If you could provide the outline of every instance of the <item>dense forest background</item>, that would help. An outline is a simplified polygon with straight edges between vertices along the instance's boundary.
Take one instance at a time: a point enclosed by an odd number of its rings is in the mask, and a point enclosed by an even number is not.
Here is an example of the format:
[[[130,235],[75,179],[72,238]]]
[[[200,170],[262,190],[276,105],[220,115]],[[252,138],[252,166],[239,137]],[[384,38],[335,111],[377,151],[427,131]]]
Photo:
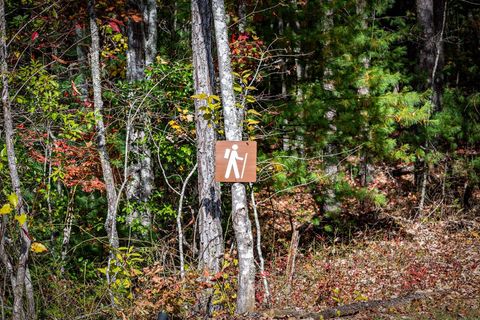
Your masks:
[[[423,290],[455,294],[441,311],[419,306],[405,311],[433,318],[441,314],[479,315],[480,261],[479,211],[480,205],[480,3],[474,0],[225,0],[115,0],[0,0],[2,103],[0,130],[0,310],[2,319],[154,319],[168,316],[226,318],[261,310],[278,310],[292,307],[312,311],[358,302],[386,299]],[[255,140],[258,144],[257,183],[215,183],[214,147],[217,140]]]

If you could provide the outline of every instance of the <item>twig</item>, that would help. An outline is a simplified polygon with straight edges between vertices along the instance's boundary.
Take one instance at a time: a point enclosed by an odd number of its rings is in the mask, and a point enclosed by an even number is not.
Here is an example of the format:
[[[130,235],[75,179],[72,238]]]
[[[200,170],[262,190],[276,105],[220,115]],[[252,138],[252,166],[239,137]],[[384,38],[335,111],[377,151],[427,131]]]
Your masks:
[[[182,215],[183,202],[185,191],[187,185],[189,180],[198,167],[198,163],[195,164],[195,165],[188,175],[184,181],[181,191],[180,196],[178,209],[177,214],[177,225],[179,240],[178,238],[179,244],[178,243],[179,247],[180,269],[180,274],[182,279],[184,278],[185,274],[184,260],[183,245],[183,234],[181,221]]]
[[[265,297],[268,305],[270,303],[271,297],[268,283],[267,278],[265,272],[264,264],[264,260],[261,247],[261,231],[260,224],[258,216],[257,207],[254,194],[253,184],[250,182],[251,195],[251,199],[254,217],[257,233],[256,231],[257,239],[257,252],[259,260],[259,265],[260,273],[263,283],[265,291]]]

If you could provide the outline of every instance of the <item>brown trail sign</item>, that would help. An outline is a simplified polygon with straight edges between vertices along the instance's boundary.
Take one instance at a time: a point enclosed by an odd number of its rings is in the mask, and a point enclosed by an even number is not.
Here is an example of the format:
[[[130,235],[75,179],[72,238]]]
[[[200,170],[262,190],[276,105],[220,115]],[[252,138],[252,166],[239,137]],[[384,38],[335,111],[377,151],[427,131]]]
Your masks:
[[[215,158],[216,167],[215,172],[215,181],[220,182],[256,182],[256,169],[257,143],[254,141],[219,141],[216,143]]]

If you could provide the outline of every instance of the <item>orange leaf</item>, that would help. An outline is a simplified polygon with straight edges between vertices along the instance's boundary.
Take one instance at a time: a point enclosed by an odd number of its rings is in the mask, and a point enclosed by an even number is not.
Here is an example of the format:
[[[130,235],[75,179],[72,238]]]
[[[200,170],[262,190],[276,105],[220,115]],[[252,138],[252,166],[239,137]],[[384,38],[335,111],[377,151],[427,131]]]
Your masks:
[[[77,89],[75,84],[74,81],[71,81],[72,91],[73,89],[73,94],[74,96],[81,95],[81,94],[78,89]]]
[[[131,15],[131,19],[135,22],[138,23],[144,20],[143,19],[140,15]]]
[[[62,64],[68,64],[68,62],[60,58],[55,55],[52,54],[52,58],[56,61]]]

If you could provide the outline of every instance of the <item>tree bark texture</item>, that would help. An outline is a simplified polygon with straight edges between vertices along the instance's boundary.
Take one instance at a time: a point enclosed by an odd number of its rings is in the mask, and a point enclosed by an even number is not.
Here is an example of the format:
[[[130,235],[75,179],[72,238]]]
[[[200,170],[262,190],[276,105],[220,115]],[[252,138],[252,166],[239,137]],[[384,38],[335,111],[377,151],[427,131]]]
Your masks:
[[[157,51],[157,8],[155,0],[134,1],[130,0],[127,3],[130,14],[143,17],[141,21],[136,20],[130,17],[127,23],[128,44],[127,57],[127,80],[132,82],[145,79],[145,68],[154,62]],[[128,119],[129,128],[128,129],[129,134],[127,143],[132,156],[128,168],[128,181],[126,189],[127,199],[133,201],[143,204],[147,202],[153,191],[153,167],[151,153],[147,140],[146,128],[150,127],[150,120],[146,112],[141,110],[134,113],[133,119]],[[151,214],[149,210],[144,208],[139,212],[136,207],[133,212],[127,218],[128,223],[132,223],[134,219],[140,218],[140,223],[147,228],[151,225]]]
[[[21,185],[16,162],[16,158],[14,144],[14,137],[13,120],[9,94],[7,56],[8,56],[6,43],[7,39],[6,31],[5,4],[4,0],[0,0],[0,62],[1,64],[0,69],[2,81],[2,102],[4,118],[4,123],[5,139],[9,171],[11,180],[12,188],[17,197],[16,215],[22,215],[26,213],[21,190]],[[0,250],[2,254],[2,259],[7,270],[17,272],[12,282],[14,298],[13,315],[12,319],[16,320],[20,320],[24,318],[23,300],[25,287],[31,290],[31,283],[26,284],[26,279],[28,272],[28,260],[31,242],[28,233],[28,228],[26,220],[19,228],[21,243],[20,253],[16,265],[16,270],[14,271],[11,263],[5,253],[4,248],[3,232],[5,232],[6,219],[4,219],[2,225],[3,230]],[[34,302],[30,300],[33,296],[27,292],[27,316],[31,319],[35,318]]]
[[[446,22],[446,18],[447,0],[417,0],[416,5],[417,21],[420,31],[419,68],[427,80],[420,87],[420,89],[432,89],[432,94],[431,99],[433,107],[432,113],[440,112],[442,108],[443,80],[442,71],[444,65],[444,54],[443,35]],[[426,181],[428,177],[428,165],[425,163],[422,164],[417,161],[416,166],[420,168],[416,174],[415,179],[417,186],[421,186],[420,193],[419,212],[423,212],[426,194]],[[425,141],[425,147],[428,151],[428,141]]]
[[[98,27],[95,20],[94,4],[94,0],[89,0],[89,9],[91,36],[91,64],[92,80],[94,101],[95,123],[97,134],[97,145],[106,189],[108,209],[105,224],[111,250],[117,249],[119,245],[119,241],[116,226],[116,201],[117,197],[114,180],[106,144],[106,131],[103,119],[103,103],[101,87],[100,64],[99,54],[100,48]]]
[[[416,0],[416,6],[417,20],[420,30],[420,35],[419,66],[420,70],[426,77],[425,85],[421,87],[423,89],[432,88],[432,101],[434,109],[434,113],[441,110],[441,97],[443,90],[443,78],[441,72],[444,65],[443,32],[445,24],[446,6],[446,0]]]
[[[143,16],[143,9],[144,5],[142,1],[127,0],[127,9],[130,16],[127,23],[128,48],[126,53],[127,59],[127,64],[126,77],[128,81],[134,81],[144,79],[145,59],[145,26]],[[132,18],[132,16],[141,17],[143,18],[140,20]]]
[[[220,184],[214,181],[215,171],[215,155],[216,127],[214,123],[203,118],[204,112],[200,109],[206,106],[206,101],[202,99],[195,99],[198,173],[198,187],[200,208],[199,215],[200,253],[199,259],[200,269],[206,269],[213,274],[220,270],[224,249],[221,221],[221,211]],[[192,34],[193,68],[195,94],[205,94],[209,96],[214,94],[214,72],[212,52],[212,42],[211,35],[212,15],[209,4],[209,0],[192,0]]]
[[[326,147],[327,156],[325,159],[325,172],[332,184],[325,192],[325,200],[322,206],[323,213],[331,213],[336,214],[340,212],[341,208],[335,192],[334,184],[337,180],[338,176],[338,159],[335,155],[338,151],[338,147],[333,143],[329,143]],[[335,124],[337,113],[334,108],[329,108],[325,115],[325,117],[329,124],[329,129],[326,134],[334,138],[337,133],[337,128]],[[328,67],[326,67],[323,72],[323,89],[326,91],[334,92],[336,89],[332,70]],[[333,15],[334,13],[330,6],[332,5],[330,0],[326,3],[329,7],[325,13],[323,25],[323,31],[326,35],[333,29],[334,25]],[[332,44],[329,38],[325,42],[324,59],[328,60],[332,58],[329,48]]]
[[[246,31],[247,21],[247,7],[246,0],[239,0],[238,7],[238,16],[239,20],[238,23],[238,30],[240,33],[244,33]]]
[[[234,183],[232,186],[232,209],[233,225],[238,249],[239,271],[237,302],[237,307],[236,312],[240,314],[254,310],[255,306],[255,268],[252,227],[248,214],[247,199],[245,185],[240,183]],[[212,0],[213,13],[219,69],[219,73],[226,139],[232,141],[238,141],[242,140],[243,123],[241,121],[236,110],[235,99],[233,87],[233,79],[226,21],[225,7],[223,0]]]
[[[366,187],[371,179],[371,166],[369,163],[368,155],[368,151],[362,149],[361,153],[360,174],[360,182],[362,186]],[[356,2],[356,11],[361,23],[362,31],[367,33],[368,25],[367,1],[361,0]],[[367,84],[357,87],[357,94],[363,98],[368,97],[370,93],[370,89]],[[368,56],[364,56],[361,61],[363,65],[364,72],[366,73],[370,67],[370,59]],[[368,140],[368,128],[364,127],[362,131],[363,136]],[[363,73],[361,76],[363,77]]]

